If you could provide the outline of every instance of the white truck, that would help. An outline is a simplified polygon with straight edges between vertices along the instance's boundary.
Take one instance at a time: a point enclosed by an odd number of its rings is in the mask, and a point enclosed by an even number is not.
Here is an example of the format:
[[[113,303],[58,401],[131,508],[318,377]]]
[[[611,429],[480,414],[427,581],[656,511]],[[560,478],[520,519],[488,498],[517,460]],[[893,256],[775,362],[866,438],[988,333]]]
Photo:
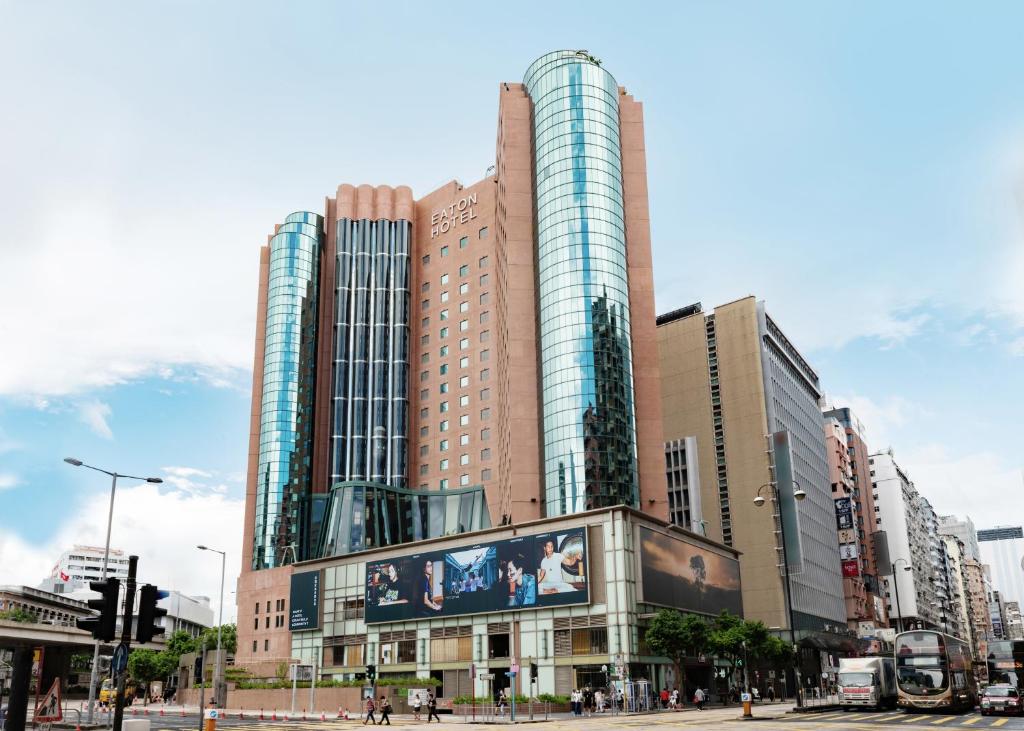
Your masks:
[[[838,682],[839,705],[845,709],[851,707],[895,708],[897,704],[897,688],[894,658],[889,657],[864,657],[860,658],[840,658]]]

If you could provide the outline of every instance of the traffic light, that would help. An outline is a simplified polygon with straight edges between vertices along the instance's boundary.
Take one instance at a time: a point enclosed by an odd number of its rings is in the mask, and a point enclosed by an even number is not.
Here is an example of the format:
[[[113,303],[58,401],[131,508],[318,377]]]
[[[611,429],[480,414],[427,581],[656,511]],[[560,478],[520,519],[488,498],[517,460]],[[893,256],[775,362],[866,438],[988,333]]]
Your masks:
[[[88,599],[88,606],[99,611],[99,616],[76,619],[76,624],[79,629],[89,631],[95,639],[108,642],[114,639],[118,607],[118,603],[120,588],[120,580],[116,578],[108,578],[100,581],[90,581],[89,585],[91,590],[100,594],[100,598]]]
[[[366,666],[366,677],[369,682],[374,683],[376,676],[376,666],[371,664]]]
[[[530,676],[531,680],[536,680],[538,677],[538,668],[537,663],[531,661],[530,666]]]
[[[140,591],[139,609],[137,616],[136,639],[141,644],[149,642],[156,635],[162,635],[165,631],[165,627],[155,624],[157,620],[167,614],[167,610],[157,606],[157,601],[167,595],[167,592],[162,592],[155,585],[145,584]]]

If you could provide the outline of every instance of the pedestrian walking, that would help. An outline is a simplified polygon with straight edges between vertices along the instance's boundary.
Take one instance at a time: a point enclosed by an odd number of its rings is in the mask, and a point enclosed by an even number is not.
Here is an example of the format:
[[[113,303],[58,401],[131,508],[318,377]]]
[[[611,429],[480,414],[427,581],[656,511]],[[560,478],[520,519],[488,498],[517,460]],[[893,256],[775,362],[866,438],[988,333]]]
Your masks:
[[[696,706],[699,711],[704,711],[704,704],[706,696],[704,690],[698,687],[695,692],[694,697],[694,702]]]
[[[415,721],[421,721],[422,698],[422,694],[417,694],[413,701],[413,715]]]
[[[664,686],[659,695],[660,700],[662,709],[667,710],[670,697],[670,694],[666,686]]]
[[[365,707],[366,715],[362,724],[366,726],[368,721],[372,721],[374,725],[378,725],[374,714],[375,712],[375,704],[374,699],[371,697],[367,699]]]
[[[588,685],[583,692],[583,705],[586,717],[592,717],[594,701],[594,695],[592,690]]]
[[[427,701],[428,717],[427,722],[430,722],[431,718],[435,718],[440,724],[440,719],[437,713],[437,703],[436,698],[433,692],[429,692]]]
[[[669,698],[669,710],[677,710],[679,703],[679,692],[678,688],[674,688],[671,692]]]
[[[381,718],[379,724],[383,725],[386,720],[388,726],[390,723],[389,715],[392,710],[392,706],[385,696],[381,695],[379,705],[381,712]]]

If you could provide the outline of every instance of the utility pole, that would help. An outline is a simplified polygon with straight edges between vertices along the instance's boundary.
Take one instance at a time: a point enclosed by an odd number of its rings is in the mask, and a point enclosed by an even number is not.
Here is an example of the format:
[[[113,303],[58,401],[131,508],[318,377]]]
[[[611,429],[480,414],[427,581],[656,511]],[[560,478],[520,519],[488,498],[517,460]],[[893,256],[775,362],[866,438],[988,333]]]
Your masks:
[[[131,642],[138,557],[133,555],[129,559],[129,564],[124,607],[122,619],[121,645],[124,649],[125,666],[118,669],[116,698],[113,726],[114,731],[121,731],[122,727],[124,704],[124,696],[127,672],[127,657]]]

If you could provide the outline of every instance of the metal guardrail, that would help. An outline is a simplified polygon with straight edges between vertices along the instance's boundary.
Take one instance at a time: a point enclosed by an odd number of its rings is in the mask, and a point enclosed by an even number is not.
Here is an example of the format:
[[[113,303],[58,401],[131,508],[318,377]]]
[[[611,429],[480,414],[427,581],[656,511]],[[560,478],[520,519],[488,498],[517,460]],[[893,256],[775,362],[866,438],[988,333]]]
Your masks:
[[[458,716],[466,722],[497,723],[513,723],[512,710],[510,704],[482,703],[483,704],[460,705]],[[515,709],[515,720],[550,720],[552,702],[533,700],[517,703]]]

